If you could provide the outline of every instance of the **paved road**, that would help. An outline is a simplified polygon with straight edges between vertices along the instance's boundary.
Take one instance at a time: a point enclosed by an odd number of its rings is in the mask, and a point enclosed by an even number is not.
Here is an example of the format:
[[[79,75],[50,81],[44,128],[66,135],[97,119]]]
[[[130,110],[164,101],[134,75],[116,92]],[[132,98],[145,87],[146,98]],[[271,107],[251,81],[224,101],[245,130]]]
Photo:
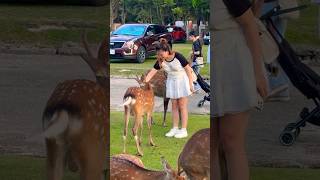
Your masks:
[[[10,153],[19,154],[44,155],[44,149],[43,140],[36,137],[41,131],[41,115],[45,104],[50,94],[57,83],[62,80],[80,78],[92,79],[94,78],[86,64],[79,57],[73,56],[37,55],[20,55],[0,54],[0,154]],[[272,166],[270,165],[284,166],[319,167],[320,163],[320,127],[308,125],[302,132],[296,143],[291,147],[284,147],[278,144],[278,135],[287,123],[295,120],[298,113],[304,105],[309,105],[304,97],[294,89],[292,92],[292,99],[288,102],[267,104],[263,112],[254,112],[250,121],[248,133],[248,152],[251,164]],[[121,110],[120,106],[123,93],[126,87],[137,84],[131,79],[111,79],[111,109],[116,110]],[[196,108],[197,100],[203,96],[200,94],[190,98],[189,108],[191,112],[200,113],[207,113],[209,109],[208,103],[202,108]],[[162,111],[162,100],[156,97],[156,111]]]

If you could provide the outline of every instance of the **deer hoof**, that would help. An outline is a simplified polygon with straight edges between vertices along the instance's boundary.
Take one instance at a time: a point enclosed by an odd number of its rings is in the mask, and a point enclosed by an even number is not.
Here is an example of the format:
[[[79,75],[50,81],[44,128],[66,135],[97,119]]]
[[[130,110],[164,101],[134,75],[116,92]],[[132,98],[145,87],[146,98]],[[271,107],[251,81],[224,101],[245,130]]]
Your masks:
[[[143,153],[142,152],[138,152],[137,155],[138,156],[143,157]]]

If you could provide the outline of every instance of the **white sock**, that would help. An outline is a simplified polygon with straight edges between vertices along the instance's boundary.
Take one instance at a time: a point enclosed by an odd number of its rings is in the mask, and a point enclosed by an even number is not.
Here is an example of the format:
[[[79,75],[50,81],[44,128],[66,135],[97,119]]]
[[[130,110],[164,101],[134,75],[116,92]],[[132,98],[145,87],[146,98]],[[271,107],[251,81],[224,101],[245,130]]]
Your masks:
[[[178,127],[173,127],[172,129],[176,130],[180,129]]]
[[[181,128],[181,131],[185,131],[186,133],[187,129],[185,128]]]

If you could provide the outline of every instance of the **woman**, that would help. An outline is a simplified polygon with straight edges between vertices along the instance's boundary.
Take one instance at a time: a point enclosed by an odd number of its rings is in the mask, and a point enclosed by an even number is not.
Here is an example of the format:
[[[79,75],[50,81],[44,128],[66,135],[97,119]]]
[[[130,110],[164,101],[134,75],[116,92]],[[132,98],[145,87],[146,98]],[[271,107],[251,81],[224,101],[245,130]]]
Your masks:
[[[162,68],[167,72],[166,91],[166,96],[171,99],[172,103],[172,111],[173,127],[165,136],[167,137],[184,138],[188,136],[187,129],[188,118],[188,114],[187,105],[188,101],[187,97],[193,93],[194,91],[192,76],[192,70],[187,61],[180,53],[171,51],[171,47],[165,40],[161,40],[156,48],[158,59],[153,68],[147,75],[145,79],[146,82],[149,82],[152,77],[156,74],[156,72]],[[182,122],[182,128],[180,129],[178,128],[179,122],[180,118]],[[182,116],[179,118],[180,114]]]
[[[222,152],[226,161],[226,169],[229,180],[249,180],[249,171],[245,148],[245,135],[247,127],[250,110],[258,106],[259,96],[266,97],[267,93],[267,83],[263,66],[261,49],[258,31],[251,8],[251,3],[247,0],[213,0],[211,8],[213,13],[210,24],[214,36],[211,50],[213,59],[211,64],[212,69],[211,74],[213,93],[212,107],[211,112],[214,120],[213,127],[213,148],[214,153],[213,158],[213,179],[220,180],[219,153],[217,152]]]

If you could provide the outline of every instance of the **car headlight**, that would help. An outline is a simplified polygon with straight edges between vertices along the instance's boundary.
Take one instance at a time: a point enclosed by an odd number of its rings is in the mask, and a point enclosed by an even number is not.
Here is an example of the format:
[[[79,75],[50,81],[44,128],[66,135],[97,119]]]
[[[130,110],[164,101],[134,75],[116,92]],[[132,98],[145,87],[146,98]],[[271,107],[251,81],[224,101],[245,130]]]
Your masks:
[[[137,46],[135,44],[135,39],[133,40],[131,40],[125,43],[124,46],[125,47],[129,48],[130,49],[135,49],[136,51]]]

